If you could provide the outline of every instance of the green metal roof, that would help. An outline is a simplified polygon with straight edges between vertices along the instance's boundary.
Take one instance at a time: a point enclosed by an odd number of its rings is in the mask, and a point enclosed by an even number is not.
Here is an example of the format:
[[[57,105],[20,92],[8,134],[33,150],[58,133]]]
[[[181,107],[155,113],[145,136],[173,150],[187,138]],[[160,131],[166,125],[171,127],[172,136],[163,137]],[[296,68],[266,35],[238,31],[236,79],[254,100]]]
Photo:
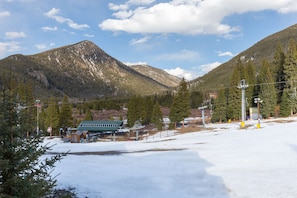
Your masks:
[[[98,132],[113,131],[117,131],[117,129],[123,125],[123,121],[113,121],[99,120],[95,121],[97,120],[93,121],[82,121],[77,128],[77,131],[81,131]]]

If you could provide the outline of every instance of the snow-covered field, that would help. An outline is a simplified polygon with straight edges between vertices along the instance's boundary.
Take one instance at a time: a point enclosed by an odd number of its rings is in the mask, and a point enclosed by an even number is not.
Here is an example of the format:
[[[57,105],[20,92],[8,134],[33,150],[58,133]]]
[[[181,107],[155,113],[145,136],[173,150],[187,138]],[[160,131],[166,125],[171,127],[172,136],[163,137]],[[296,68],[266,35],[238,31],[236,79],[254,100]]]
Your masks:
[[[297,198],[297,119],[292,117],[287,119],[262,121],[260,130],[255,128],[256,121],[245,122],[249,129],[240,129],[239,123],[221,124],[209,124],[206,131],[184,134],[175,134],[171,131],[166,131],[151,137],[141,141],[84,143],[80,144],[63,143],[58,139],[45,140],[57,145],[53,146],[53,152],[91,152],[87,155],[79,155],[69,154],[57,163],[53,175],[59,174],[57,178],[59,188],[75,188],[78,197],[85,198],[163,198],[167,197],[174,198],[274,198]],[[104,151],[109,151],[111,155],[99,155]]]

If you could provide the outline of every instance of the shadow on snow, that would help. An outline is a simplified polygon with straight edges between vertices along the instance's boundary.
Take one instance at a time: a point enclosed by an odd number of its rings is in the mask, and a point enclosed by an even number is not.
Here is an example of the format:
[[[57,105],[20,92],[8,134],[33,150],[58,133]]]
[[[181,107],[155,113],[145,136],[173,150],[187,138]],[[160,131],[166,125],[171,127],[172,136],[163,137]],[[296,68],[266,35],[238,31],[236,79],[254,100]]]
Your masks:
[[[211,198],[229,198],[228,191],[223,181],[220,177],[212,175],[207,172],[207,168],[212,166],[208,162],[200,157],[196,152],[184,150],[173,150],[175,151],[129,153],[118,155],[93,155],[89,156],[85,155],[71,155],[66,157],[61,164],[56,167],[57,171],[61,173],[58,179],[58,184],[63,183],[76,188],[78,192],[79,197],[127,197],[140,197],[144,198],[148,197],[161,198],[165,197],[178,198],[182,197],[193,198],[202,198],[206,197]],[[80,163],[76,171],[73,167],[71,172],[64,169],[68,166],[74,166]]]

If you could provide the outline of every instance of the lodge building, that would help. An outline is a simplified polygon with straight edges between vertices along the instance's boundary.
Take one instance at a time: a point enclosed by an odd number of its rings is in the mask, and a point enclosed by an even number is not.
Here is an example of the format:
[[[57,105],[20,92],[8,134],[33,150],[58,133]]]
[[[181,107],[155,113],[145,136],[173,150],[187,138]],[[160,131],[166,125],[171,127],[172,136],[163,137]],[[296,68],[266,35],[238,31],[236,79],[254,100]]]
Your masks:
[[[75,142],[80,142],[83,140],[90,141],[90,140],[94,141],[99,137],[109,136],[112,135],[114,140],[115,134],[120,135],[124,134],[129,131],[128,129],[124,129],[123,122],[123,121],[116,120],[118,121],[106,120],[93,120],[89,121],[82,121],[78,126],[76,130],[76,132],[72,133],[71,136],[70,141],[74,143]]]

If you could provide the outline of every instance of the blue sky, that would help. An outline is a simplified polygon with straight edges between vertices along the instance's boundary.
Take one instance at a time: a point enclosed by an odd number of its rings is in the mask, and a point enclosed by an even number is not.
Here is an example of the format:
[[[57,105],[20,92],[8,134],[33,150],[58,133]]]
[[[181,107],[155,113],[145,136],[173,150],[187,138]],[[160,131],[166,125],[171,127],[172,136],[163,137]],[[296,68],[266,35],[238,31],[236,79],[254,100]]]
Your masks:
[[[192,79],[202,75],[221,64],[229,60],[236,55],[267,36],[295,24],[297,20],[297,1],[287,0],[251,0],[247,1],[229,0],[90,0],[0,0],[0,60],[12,54],[19,54],[30,55],[61,46],[73,44],[85,40],[89,40],[93,42],[113,57],[127,64],[143,63],[165,70],[169,73],[188,79]]]

